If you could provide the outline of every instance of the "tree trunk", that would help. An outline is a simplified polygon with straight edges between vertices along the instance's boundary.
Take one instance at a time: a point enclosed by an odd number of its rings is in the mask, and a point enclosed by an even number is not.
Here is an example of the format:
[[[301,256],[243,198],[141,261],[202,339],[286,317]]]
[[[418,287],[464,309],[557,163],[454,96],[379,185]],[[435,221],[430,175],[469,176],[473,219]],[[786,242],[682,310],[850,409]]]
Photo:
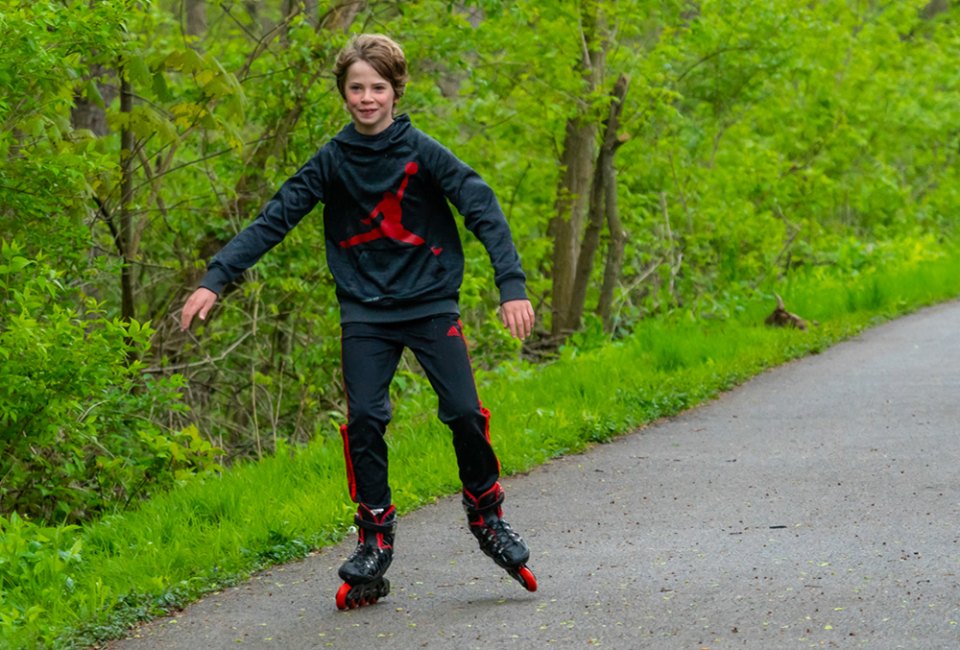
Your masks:
[[[289,16],[295,13],[299,13],[301,8],[303,13],[308,19],[311,25],[316,26],[318,19],[318,0],[284,0],[283,5],[283,15]]]
[[[622,270],[624,251],[627,236],[619,216],[617,197],[617,186],[615,172],[611,156],[609,172],[605,176],[605,202],[607,222],[609,237],[609,244],[603,279],[597,311],[603,322],[605,331],[611,334],[614,328],[612,308],[615,290],[620,280]]]
[[[572,303],[577,261],[579,256],[581,238],[588,208],[597,132],[597,126],[591,113],[590,98],[600,84],[605,62],[606,42],[598,43],[598,2],[589,0],[582,4],[580,12],[582,32],[582,54],[578,69],[585,83],[584,95],[588,100],[581,102],[576,115],[568,119],[560,164],[563,171],[558,185],[555,214],[547,231],[554,244],[552,259],[552,335],[556,338],[564,337],[576,327]]]
[[[83,93],[76,93],[74,106],[71,110],[71,123],[74,129],[87,129],[99,137],[107,136],[110,132],[107,122],[105,108],[117,97],[117,89],[115,85],[100,83],[106,72],[103,66],[99,64],[93,64],[90,70],[90,83],[95,85],[102,101],[92,100]]]
[[[571,304],[582,230],[588,208],[591,183],[591,171],[594,153],[596,128],[593,124],[571,119],[567,124],[566,135],[561,167],[564,171],[558,188],[555,209],[556,214],[550,225],[549,232],[554,244],[552,259],[552,294],[553,311],[552,332],[554,336],[564,336],[573,330],[575,326],[571,321]]]
[[[133,200],[133,171],[135,159],[135,141],[133,133],[125,121],[120,136],[120,155],[121,171],[118,245],[121,258],[121,316],[124,321],[131,321],[135,315],[133,265],[137,252],[132,248],[133,230],[131,205]],[[120,113],[128,115],[133,111],[133,93],[125,70],[121,70],[120,81]]]
[[[596,251],[599,246],[600,236],[603,224],[604,207],[603,209],[604,168],[598,160],[594,168],[586,224],[580,246],[569,300],[566,306],[566,323],[569,331],[577,331],[582,323],[582,316],[587,290],[593,267]],[[601,150],[600,157],[605,154]]]
[[[921,17],[926,20],[929,20],[950,9],[951,0],[930,0],[926,6],[921,11]]]
[[[609,206],[606,205],[612,190],[615,202],[616,191],[613,162],[616,151],[624,142],[618,138],[617,133],[628,84],[627,78],[621,74],[611,93],[612,98],[608,116],[604,122],[604,133],[602,143],[595,167],[588,216],[588,220],[578,258],[573,288],[569,305],[569,324],[573,330],[580,328],[587,290],[592,275],[601,232]]]
[[[252,22],[258,24],[259,22],[259,2],[256,0],[243,0],[244,9]]]
[[[184,0],[184,4],[183,8],[184,12],[184,31],[189,35],[200,37],[206,33],[207,27],[207,11],[206,0]]]
[[[319,10],[318,0],[301,0],[304,7],[304,13],[310,20],[312,24],[315,24],[318,19],[318,8]]]

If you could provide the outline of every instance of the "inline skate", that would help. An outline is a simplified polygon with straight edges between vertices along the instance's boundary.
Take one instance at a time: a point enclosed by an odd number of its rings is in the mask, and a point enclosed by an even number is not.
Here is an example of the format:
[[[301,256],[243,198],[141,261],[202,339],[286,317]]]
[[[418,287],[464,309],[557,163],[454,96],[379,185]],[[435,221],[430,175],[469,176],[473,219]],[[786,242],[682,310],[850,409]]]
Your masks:
[[[390,583],[384,576],[392,561],[394,540],[396,529],[396,511],[393,506],[383,509],[371,509],[360,503],[355,519],[358,531],[358,542],[354,551],[339,569],[338,574],[344,582],[336,594],[336,605],[339,610],[350,609],[375,603],[390,593]]]
[[[531,593],[537,590],[537,579],[526,565],[530,555],[529,549],[522,539],[503,518],[501,505],[504,499],[504,492],[498,482],[494,486],[479,496],[474,496],[467,490],[463,490],[463,505],[466,512],[470,529],[479,542],[480,549]]]

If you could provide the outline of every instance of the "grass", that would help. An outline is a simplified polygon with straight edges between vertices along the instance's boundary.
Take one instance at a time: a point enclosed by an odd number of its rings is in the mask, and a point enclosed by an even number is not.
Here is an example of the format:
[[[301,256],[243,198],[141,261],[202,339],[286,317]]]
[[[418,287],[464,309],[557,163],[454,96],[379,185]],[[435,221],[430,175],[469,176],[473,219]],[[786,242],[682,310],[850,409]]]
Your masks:
[[[82,647],[123,633],[131,623],[183,605],[202,594],[239,581],[260,568],[297,557],[342,539],[354,512],[346,490],[340,436],[334,432],[304,448],[288,450],[260,462],[236,466],[221,477],[187,485],[145,503],[136,511],[108,518],[81,529],[31,529],[13,519],[0,534],[0,576],[21,576],[0,593],[0,644],[6,647]],[[556,456],[582,449],[704,401],[779,363],[821,350],[878,322],[957,296],[960,253],[900,263],[841,279],[823,271],[776,286],[790,310],[820,324],[806,332],[766,328],[761,324],[774,305],[770,299],[735,302],[726,317],[705,319],[689,311],[644,322],[631,337],[586,351],[571,346],[555,364],[535,367],[521,364],[480,375],[482,398],[493,414],[494,441],[505,473],[524,472]],[[448,431],[435,419],[436,399],[428,389],[399,405],[390,434],[392,488],[401,513],[460,488]]]

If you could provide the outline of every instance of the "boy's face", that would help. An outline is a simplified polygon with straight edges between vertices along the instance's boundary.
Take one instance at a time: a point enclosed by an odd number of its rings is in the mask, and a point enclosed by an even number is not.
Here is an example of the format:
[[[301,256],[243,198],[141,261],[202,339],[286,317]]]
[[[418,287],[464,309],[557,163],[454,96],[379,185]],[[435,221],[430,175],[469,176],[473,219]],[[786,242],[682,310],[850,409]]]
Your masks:
[[[389,81],[380,76],[372,66],[365,61],[359,60],[350,66],[347,72],[344,86],[346,107],[358,132],[367,135],[376,135],[388,127],[393,122],[393,110],[396,99],[393,88]]]

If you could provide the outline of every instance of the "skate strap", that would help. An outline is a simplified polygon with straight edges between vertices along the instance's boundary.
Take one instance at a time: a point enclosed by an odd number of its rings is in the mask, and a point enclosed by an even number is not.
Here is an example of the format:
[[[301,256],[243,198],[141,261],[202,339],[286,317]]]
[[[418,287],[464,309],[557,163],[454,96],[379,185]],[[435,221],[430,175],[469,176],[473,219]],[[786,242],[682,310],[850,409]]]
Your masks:
[[[367,531],[373,532],[390,534],[395,533],[397,525],[395,517],[390,517],[388,521],[383,522],[379,522],[363,519],[358,513],[354,518],[355,524],[359,527]]]
[[[479,497],[474,497],[468,490],[463,490],[463,495],[462,502],[468,513],[471,512],[484,513],[496,510],[501,506],[505,498],[505,494],[498,482],[490,489]]]

